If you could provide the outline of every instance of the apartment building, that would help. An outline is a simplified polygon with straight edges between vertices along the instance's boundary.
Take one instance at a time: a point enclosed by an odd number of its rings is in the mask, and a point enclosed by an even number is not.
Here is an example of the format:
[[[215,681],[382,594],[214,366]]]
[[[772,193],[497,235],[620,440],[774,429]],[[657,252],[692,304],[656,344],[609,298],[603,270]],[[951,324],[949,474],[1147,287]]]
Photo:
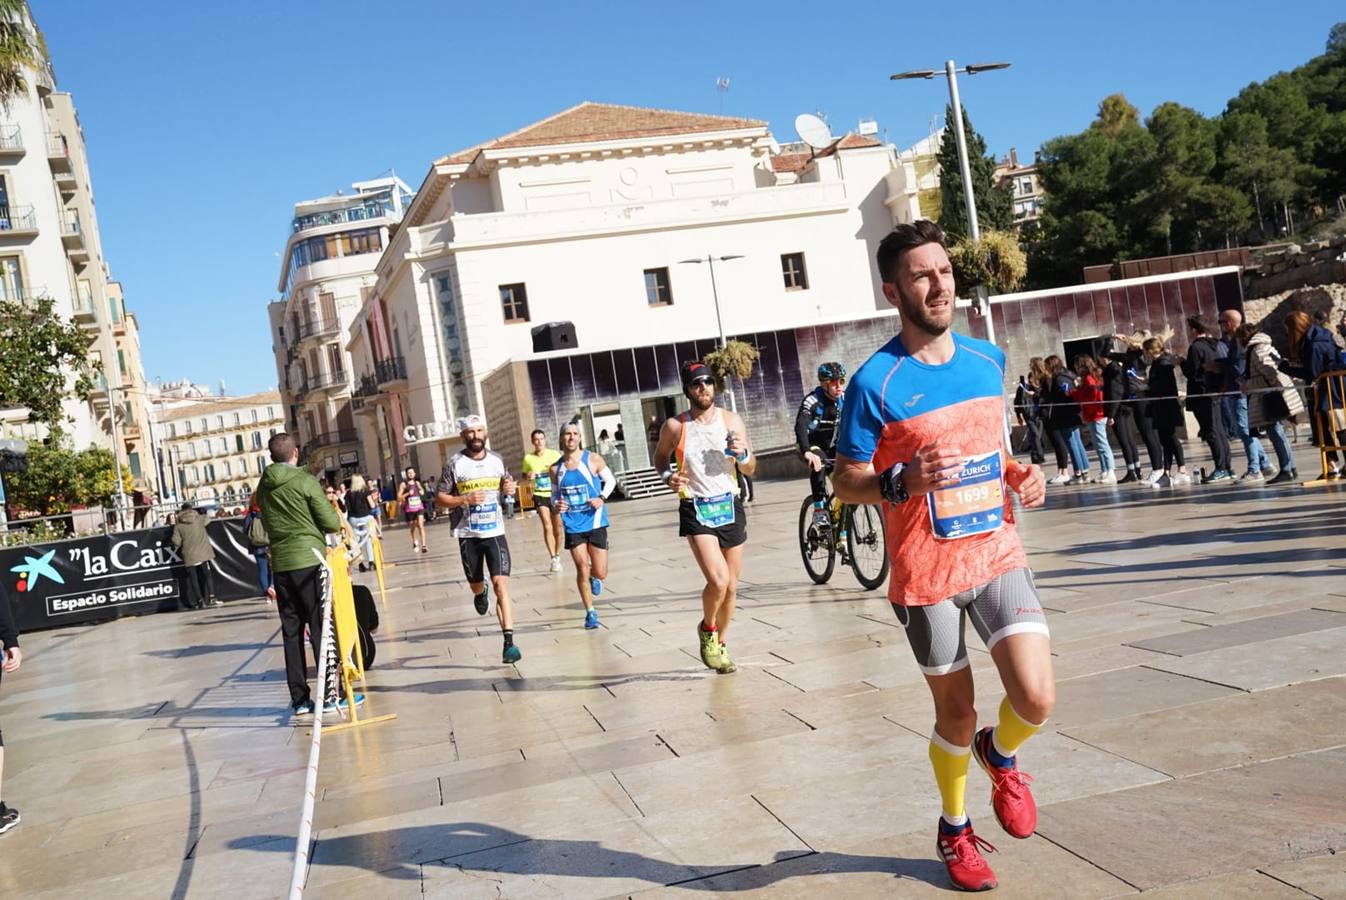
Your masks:
[[[720,321],[727,336],[892,314],[880,291],[873,252],[882,236],[918,209],[892,148],[861,134],[843,136],[828,147],[785,152],[760,120],[585,102],[523,129],[436,160],[375,270],[377,278],[351,332],[359,382],[373,387],[355,415],[373,431],[387,473],[409,463],[432,472],[458,444],[452,421],[466,412],[484,412],[494,421],[492,442],[509,455],[522,447],[533,425],[553,431],[557,416],[580,415],[591,438],[622,420],[628,443],[678,395],[653,376],[647,391],[632,379],[645,365],[677,372],[672,347],[713,346]],[[563,384],[523,386],[511,373],[556,356],[545,341],[571,329],[578,349],[621,359],[622,372],[589,370],[563,376],[567,383],[605,389],[577,404]],[[645,359],[644,348],[668,344],[670,360]],[[643,438],[628,456],[633,466],[647,458]],[[772,372],[783,395],[799,391]],[[806,369],[822,361],[809,358],[791,364]]]
[[[225,506],[245,504],[264,469],[270,461],[266,444],[270,437],[284,429],[284,418],[280,392],[273,390],[237,397],[198,397],[196,402],[165,404],[159,423],[168,484],[164,494],[181,500],[216,501]]]
[[[128,360],[125,378],[118,360],[118,327],[124,332],[128,323],[120,296],[114,300],[100,238],[88,156],[83,133],[71,94],[58,90],[50,61],[42,58],[37,69],[24,72],[25,86],[0,111],[0,301],[24,303],[43,296],[54,299],[56,313],[79,324],[89,335],[89,358],[104,371],[92,400],[86,402],[69,395],[64,405],[71,442],[76,449],[98,446],[115,449],[124,465],[128,462],[126,448],[114,441],[113,415],[125,411],[127,384],[144,383],[137,352],[133,364]],[[27,410],[0,410],[0,430],[34,440],[45,436],[43,430],[26,422]]]
[[[1018,229],[1026,222],[1034,221],[1040,218],[1046,193],[1039,176],[1037,154],[1032,164],[1024,164],[1019,161],[1016,148],[1011,148],[1009,152],[1000,162],[995,170],[994,177],[997,186],[1008,184],[1011,189],[1014,228]]]
[[[154,457],[151,398],[145,376],[142,359],[138,320],[126,307],[121,282],[111,281],[107,284],[109,320],[115,345],[115,376],[122,389],[116,394],[119,411],[116,427],[116,438],[121,443],[122,461],[136,483],[157,492],[163,492],[153,463]]]
[[[302,456],[314,471],[336,478],[364,470],[369,453],[358,435],[352,405],[361,390],[347,347],[350,330],[375,280],[374,266],[411,200],[411,189],[395,175],[352,184],[353,191],[296,203],[277,287],[281,298],[267,306],[286,429],[299,436]]]

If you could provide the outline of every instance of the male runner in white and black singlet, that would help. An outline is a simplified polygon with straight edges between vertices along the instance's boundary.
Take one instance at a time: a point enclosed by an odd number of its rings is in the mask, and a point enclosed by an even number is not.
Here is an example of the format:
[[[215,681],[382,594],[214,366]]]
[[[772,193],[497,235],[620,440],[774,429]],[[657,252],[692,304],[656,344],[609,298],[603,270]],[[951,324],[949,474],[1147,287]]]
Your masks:
[[[679,494],[679,535],[688,538],[692,553],[707,582],[702,592],[703,618],[697,629],[701,659],[705,665],[725,675],[737,670],[723,639],[733,615],[737,587],[747,535],[747,522],[735,470],[751,476],[757,464],[741,417],[714,404],[716,386],[711,370],[700,361],[683,364],[680,377],[691,408],[663,424],[653,462],[664,481]],[[675,457],[678,465],[676,473],[669,464]]]
[[[496,597],[496,610],[504,641],[502,661],[507,664],[518,662],[523,654],[513,643],[513,626],[509,587],[511,562],[501,507],[503,497],[513,495],[515,483],[502,458],[485,447],[487,431],[485,422],[479,415],[469,415],[457,421],[465,448],[449,458],[443,470],[437,493],[438,505],[450,509],[453,532],[458,539],[464,573],[472,589],[474,606],[478,614],[485,615],[489,608],[489,592],[484,575],[489,570]]]

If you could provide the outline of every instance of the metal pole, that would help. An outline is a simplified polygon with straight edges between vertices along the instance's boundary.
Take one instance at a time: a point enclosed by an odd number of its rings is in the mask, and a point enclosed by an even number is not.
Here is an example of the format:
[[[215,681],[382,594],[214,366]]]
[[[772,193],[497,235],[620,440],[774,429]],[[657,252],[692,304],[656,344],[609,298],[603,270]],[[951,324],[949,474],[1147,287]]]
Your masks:
[[[727,345],[722,321],[714,270],[714,257],[708,253],[707,260],[709,266],[711,283],[719,337],[720,348],[724,349]],[[727,392],[731,411],[737,412],[736,397],[731,387]]]
[[[116,398],[121,389],[108,385],[107,389],[109,400],[109,414],[111,426],[114,455],[114,463],[116,482],[116,488],[113,497],[117,515],[117,522],[120,530],[126,530],[126,524],[124,514],[124,499],[121,465],[121,455],[120,432],[117,423],[118,402]]]
[[[966,142],[961,104],[957,85],[956,68],[954,60],[946,60],[945,70],[949,88],[951,107],[968,222],[968,235],[974,243],[980,241],[980,234]],[[988,298],[984,311],[987,340],[993,344],[996,340],[990,303]]]

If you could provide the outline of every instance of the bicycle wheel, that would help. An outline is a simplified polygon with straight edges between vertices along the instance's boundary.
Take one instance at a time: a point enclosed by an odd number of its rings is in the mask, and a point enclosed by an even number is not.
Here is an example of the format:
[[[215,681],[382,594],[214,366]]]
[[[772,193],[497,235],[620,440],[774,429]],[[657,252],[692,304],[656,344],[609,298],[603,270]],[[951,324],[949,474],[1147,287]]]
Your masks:
[[[885,537],[886,533],[881,507],[876,504],[866,504],[855,506],[847,506],[845,514],[847,523],[847,542],[849,561],[860,584],[867,590],[873,590],[882,585],[888,575],[889,563]]]
[[[800,549],[806,571],[814,583],[823,584],[829,580],[834,570],[836,554],[836,549],[830,526],[819,526],[814,524],[814,507],[812,497],[804,499],[799,518],[799,535]]]

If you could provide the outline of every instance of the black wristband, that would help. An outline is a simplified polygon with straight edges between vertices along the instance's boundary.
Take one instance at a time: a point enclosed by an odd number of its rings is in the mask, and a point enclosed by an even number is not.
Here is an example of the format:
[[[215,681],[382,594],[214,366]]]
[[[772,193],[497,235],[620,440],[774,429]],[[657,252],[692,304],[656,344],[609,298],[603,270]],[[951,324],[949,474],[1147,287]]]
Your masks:
[[[904,503],[911,498],[903,483],[901,476],[906,467],[905,463],[898,462],[879,474],[879,489],[881,497],[888,502],[897,503]]]

